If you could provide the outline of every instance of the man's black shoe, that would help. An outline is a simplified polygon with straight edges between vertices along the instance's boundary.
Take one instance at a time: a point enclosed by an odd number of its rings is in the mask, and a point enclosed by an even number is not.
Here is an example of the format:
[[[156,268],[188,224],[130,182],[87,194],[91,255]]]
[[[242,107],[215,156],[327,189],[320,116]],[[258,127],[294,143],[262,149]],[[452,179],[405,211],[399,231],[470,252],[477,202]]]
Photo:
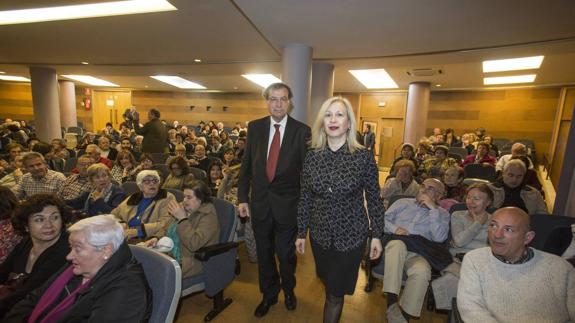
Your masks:
[[[294,293],[292,292],[290,293],[286,293],[285,296],[285,305],[288,310],[292,311],[296,309],[297,305],[297,299]]]
[[[264,299],[257,307],[254,313],[255,316],[258,317],[262,317],[266,315],[268,313],[269,309],[271,306],[276,304],[277,302],[277,298],[274,300],[266,300]]]

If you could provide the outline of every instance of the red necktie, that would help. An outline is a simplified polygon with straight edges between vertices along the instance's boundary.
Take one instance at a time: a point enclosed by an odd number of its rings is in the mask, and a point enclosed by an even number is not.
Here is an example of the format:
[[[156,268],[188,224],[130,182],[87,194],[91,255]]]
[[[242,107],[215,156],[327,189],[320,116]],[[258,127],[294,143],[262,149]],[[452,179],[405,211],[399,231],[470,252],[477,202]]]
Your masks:
[[[279,129],[281,124],[274,124],[275,132],[270,146],[267,163],[266,168],[266,172],[269,182],[272,182],[273,178],[274,178],[280,149],[280,133]]]

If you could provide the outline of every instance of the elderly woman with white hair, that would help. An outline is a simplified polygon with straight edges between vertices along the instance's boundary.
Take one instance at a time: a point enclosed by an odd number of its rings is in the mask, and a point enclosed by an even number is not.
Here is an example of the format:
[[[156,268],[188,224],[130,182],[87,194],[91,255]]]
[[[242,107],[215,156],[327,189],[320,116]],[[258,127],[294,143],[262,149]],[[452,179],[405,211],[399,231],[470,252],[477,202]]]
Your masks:
[[[123,228],[112,215],[100,215],[78,221],[68,229],[71,251],[66,257],[70,264],[64,267],[45,284],[16,305],[6,317],[4,322],[126,322],[145,322],[150,317],[152,305],[151,292],[141,265],[136,261],[124,239]]]
[[[143,241],[152,237],[163,237],[167,228],[174,222],[174,218],[168,213],[168,205],[176,201],[174,195],[164,189],[160,189],[160,175],[154,170],[143,170],[136,176],[136,182],[140,190],[130,196],[111,212],[125,225],[125,234],[129,242],[138,242]]]

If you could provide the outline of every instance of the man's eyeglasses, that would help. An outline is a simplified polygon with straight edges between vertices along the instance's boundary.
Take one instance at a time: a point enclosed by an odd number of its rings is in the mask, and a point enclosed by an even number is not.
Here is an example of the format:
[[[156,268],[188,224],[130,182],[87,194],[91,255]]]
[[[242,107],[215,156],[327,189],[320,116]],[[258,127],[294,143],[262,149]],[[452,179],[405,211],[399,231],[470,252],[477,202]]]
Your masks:
[[[272,103],[276,103],[280,102],[283,103],[287,103],[289,100],[289,98],[285,96],[283,97],[268,97],[268,101]]]
[[[159,180],[155,178],[151,179],[144,179],[142,182],[145,184],[158,184],[159,182]]]
[[[419,188],[421,191],[426,192],[436,193],[438,192],[436,188],[432,186],[427,186],[423,184],[421,184]]]

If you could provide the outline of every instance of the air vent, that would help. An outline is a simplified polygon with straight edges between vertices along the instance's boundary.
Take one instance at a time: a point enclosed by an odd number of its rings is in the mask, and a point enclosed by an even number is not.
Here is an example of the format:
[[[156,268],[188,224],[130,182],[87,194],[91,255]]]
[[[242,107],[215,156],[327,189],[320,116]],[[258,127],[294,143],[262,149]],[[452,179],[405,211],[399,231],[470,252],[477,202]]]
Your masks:
[[[412,69],[407,71],[406,73],[410,76],[421,77],[427,77],[444,74],[443,73],[442,69],[438,68],[415,68],[417,69]]]

